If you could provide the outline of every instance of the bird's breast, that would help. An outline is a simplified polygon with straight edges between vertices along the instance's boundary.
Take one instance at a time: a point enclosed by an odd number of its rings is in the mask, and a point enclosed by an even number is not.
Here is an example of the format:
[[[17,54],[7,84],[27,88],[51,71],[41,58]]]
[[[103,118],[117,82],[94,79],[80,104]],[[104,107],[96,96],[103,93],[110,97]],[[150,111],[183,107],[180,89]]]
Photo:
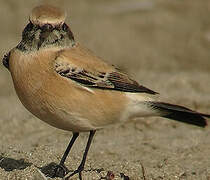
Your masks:
[[[90,89],[79,84],[69,79],[62,77],[54,71],[53,64],[53,59],[55,59],[55,53],[51,52],[50,55],[48,53],[34,54],[26,54],[16,51],[18,52],[12,52],[10,59],[11,73],[17,95],[24,106],[34,115],[51,125],[61,129],[73,131],[86,131],[101,128],[105,126],[119,122],[126,107],[127,101],[123,92],[94,89]]]

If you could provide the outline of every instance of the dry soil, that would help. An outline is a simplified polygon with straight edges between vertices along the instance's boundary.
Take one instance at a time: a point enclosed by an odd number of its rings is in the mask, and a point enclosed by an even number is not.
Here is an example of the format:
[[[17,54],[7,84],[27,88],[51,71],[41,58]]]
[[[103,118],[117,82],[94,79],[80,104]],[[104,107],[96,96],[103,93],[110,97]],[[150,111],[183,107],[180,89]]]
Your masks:
[[[127,72],[140,83],[160,93],[161,100],[182,105],[203,112],[210,113],[210,0],[98,0],[61,0],[49,2],[65,8],[68,14],[67,21],[79,42],[83,44],[110,63],[114,64]],[[183,179],[192,180],[210,180],[210,127],[203,129],[161,118],[140,118],[122,125],[111,127],[98,131],[91,147],[83,175],[83,179],[103,179],[109,171],[113,172],[116,180],[120,179],[173,180]],[[15,93],[9,72],[0,64],[0,180],[42,180],[46,179],[40,172],[40,168],[54,163],[58,163],[71,137],[71,132],[67,132],[51,127],[34,117],[22,106]],[[9,50],[18,44],[21,38],[21,33],[28,20],[28,16],[32,8],[42,2],[37,0],[0,0],[0,53],[1,57]],[[80,161],[87,139],[87,133],[82,133],[66,162],[66,166],[71,170],[75,170]],[[78,179],[77,175],[71,179]]]

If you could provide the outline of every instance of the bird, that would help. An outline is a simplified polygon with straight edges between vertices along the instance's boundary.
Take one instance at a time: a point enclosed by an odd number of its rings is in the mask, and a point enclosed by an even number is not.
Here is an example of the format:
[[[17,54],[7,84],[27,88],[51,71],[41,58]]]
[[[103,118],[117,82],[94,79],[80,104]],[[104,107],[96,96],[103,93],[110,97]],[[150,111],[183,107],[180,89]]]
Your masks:
[[[55,171],[55,176],[62,172],[65,177],[68,173],[67,169],[64,164],[67,157],[74,143],[81,132],[89,132],[89,136],[81,162],[77,169],[71,173],[68,177],[78,174],[80,179],[82,179],[82,172],[84,169],[87,156],[90,146],[96,131],[114,124],[123,123],[137,117],[146,117],[157,116],[201,127],[205,127],[208,124],[206,118],[210,118],[210,114],[201,113],[182,106],[155,100],[158,93],[140,84],[124,72],[95,55],[92,51],[83,46],[76,41],[70,27],[66,22],[66,13],[61,9],[51,5],[44,4],[34,7],[29,17],[29,21],[22,33],[22,38],[20,42],[3,57],[3,65],[10,71],[16,93],[25,108],[38,118],[52,126],[64,130],[72,132],[73,135]]]

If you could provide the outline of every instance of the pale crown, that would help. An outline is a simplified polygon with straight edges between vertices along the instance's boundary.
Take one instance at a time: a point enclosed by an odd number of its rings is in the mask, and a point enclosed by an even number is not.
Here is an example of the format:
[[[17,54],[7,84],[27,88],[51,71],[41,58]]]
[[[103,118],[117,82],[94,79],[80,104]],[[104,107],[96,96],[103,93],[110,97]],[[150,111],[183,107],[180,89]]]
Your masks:
[[[42,5],[35,7],[32,11],[32,12],[29,17],[29,20],[35,25],[37,25],[42,26],[46,24],[50,24],[54,26],[63,24],[65,20],[66,14],[65,12],[64,12],[60,9],[56,7],[49,5]]]

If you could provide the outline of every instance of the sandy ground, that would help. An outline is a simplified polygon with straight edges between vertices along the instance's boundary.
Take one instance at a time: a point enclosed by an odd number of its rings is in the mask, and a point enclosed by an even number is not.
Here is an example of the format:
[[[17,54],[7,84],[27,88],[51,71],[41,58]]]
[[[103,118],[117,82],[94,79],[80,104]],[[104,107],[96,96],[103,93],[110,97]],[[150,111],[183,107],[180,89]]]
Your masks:
[[[118,66],[129,73],[142,84],[160,93],[161,99],[173,103],[181,104],[202,112],[210,113],[210,0],[204,0],[111,0],[67,0],[65,1],[52,1],[66,8],[69,15],[67,21],[75,33],[76,39],[105,59],[109,62]],[[143,118],[118,126],[110,127],[97,132],[88,156],[87,162],[83,176],[84,180],[101,179],[111,170],[114,174],[116,179],[176,180],[180,179],[195,180],[210,180],[210,174],[210,127],[203,129],[161,118]],[[0,64],[0,180],[45,180],[38,169],[48,166],[51,162],[58,163],[71,137],[71,133],[56,129],[45,124],[33,116],[23,107],[15,94],[9,72]],[[1,56],[20,41],[22,28],[27,24],[28,15],[32,8],[41,1],[35,0],[2,0],[0,6],[0,20],[1,24],[0,33],[0,52]],[[66,166],[71,170],[75,170],[80,161],[88,135],[84,133],[79,138],[66,162]],[[75,175],[72,179],[79,179]],[[143,174],[142,165],[145,171]]]

